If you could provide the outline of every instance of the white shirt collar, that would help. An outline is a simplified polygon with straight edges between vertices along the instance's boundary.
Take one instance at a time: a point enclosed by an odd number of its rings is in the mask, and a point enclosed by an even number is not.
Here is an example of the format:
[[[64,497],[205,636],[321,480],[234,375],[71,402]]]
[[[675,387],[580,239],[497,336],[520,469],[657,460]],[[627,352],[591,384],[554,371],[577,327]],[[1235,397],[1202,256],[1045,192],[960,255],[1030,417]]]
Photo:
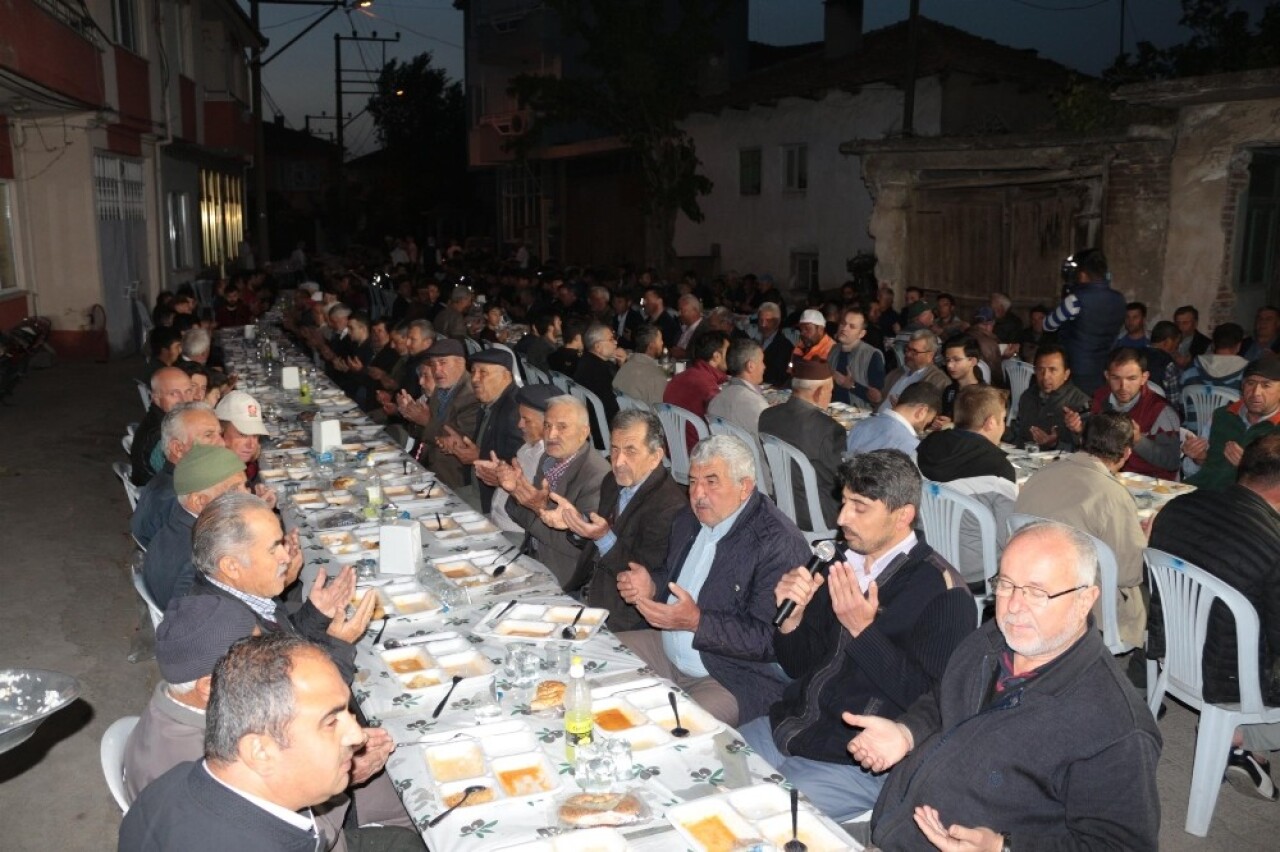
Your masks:
[[[877,580],[890,563],[899,555],[908,553],[917,543],[917,538],[914,532],[910,532],[904,539],[885,553],[868,568],[865,562],[865,557],[851,550],[845,550],[845,560],[854,570],[862,592],[865,594],[871,582]]]
[[[310,808],[306,809],[305,815],[288,809],[227,784],[209,769],[207,762],[202,760],[201,765],[204,771],[214,780],[226,789],[241,797],[272,815],[301,830],[317,835],[317,828]]]

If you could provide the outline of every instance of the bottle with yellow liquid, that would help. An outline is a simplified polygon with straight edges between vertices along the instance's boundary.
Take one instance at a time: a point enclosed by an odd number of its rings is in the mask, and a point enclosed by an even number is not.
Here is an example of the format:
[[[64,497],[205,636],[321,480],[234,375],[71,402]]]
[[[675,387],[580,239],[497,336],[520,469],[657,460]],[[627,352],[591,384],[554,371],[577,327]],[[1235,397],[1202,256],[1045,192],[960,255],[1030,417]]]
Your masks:
[[[565,711],[564,718],[567,761],[574,765],[577,746],[591,744],[594,726],[590,686],[585,677],[584,663],[580,655],[572,658],[570,669],[570,682],[565,694],[564,703]]]

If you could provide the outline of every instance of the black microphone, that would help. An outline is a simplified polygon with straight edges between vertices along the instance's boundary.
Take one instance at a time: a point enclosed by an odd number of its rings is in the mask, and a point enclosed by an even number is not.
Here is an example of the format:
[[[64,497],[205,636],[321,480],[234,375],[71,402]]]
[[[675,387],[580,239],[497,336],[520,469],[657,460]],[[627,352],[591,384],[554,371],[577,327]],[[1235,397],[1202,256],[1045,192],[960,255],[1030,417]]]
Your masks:
[[[838,549],[834,540],[820,540],[813,545],[813,553],[805,568],[811,574],[815,573],[822,566],[833,561],[837,557]],[[792,599],[785,599],[778,607],[772,623],[775,628],[779,627],[793,612],[797,604]]]

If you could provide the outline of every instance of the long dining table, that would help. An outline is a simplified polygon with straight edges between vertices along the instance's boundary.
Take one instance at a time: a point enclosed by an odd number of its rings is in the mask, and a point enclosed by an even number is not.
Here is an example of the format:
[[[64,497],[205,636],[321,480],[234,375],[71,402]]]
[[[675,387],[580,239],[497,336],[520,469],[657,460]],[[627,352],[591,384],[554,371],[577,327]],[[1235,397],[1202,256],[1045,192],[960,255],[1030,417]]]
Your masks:
[[[503,533],[415,461],[268,320],[246,332],[230,328],[219,335],[229,370],[261,406],[271,434],[262,447],[259,477],[274,490],[285,527],[299,532],[304,554],[304,582],[322,571],[333,577],[347,564],[357,567],[357,592],[379,594],[379,613],[358,645],[352,694],[369,726],[387,729],[398,744],[385,769],[428,847],[435,852],[505,849],[537,850],[622,849],[651,850],[730,848],[704,832],[712,823],[745,848],[780,849],[791,836],[790,783],[747,745],[737,731],[714,720],[677,687],[659,678],[608,630],[603,609],[573,628],[573,640],[560,637],[581,604],[560,589],[547,567],[519,551],[520,538]],[[638,821],[613,828],[570,829],[559,817],[561,802],[601,779],[579,777],[567,754],[562,710],[534,710],[538,684],[550,680],[568,683],[568,658],[581,657],[595,708],[619,710],[623,728],[604,730],[597,715],[596,738],[625,740],[630,748],[630,771],[623,751],[612,792],[629,794],[644,804]],[[810,850],[862,849],[839,825],[802,800],[801,833]],[[324,421],[337,421],[343,443],[317,453],[312,444]],[[476,784],[492,792],[470,801],[432,825],[460,792]],[[673,738],[668,695],[676,696],[689,737]],[[282,386],[294,367],[310,394]]]

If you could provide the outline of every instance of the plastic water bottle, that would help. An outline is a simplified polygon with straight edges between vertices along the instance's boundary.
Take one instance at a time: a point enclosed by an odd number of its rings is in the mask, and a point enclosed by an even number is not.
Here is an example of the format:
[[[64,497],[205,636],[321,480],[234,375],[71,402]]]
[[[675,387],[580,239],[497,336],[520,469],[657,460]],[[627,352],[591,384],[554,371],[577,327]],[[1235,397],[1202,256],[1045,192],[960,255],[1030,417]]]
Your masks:
[[[590,687],[586,680],[583,660],[579,655],[572,658],[570,669],[570,682],[565,694],[564,702],[565,712],[564,717],[567,760],[571,765],[575,763],[576,746],[591,744],[594,725]]]

